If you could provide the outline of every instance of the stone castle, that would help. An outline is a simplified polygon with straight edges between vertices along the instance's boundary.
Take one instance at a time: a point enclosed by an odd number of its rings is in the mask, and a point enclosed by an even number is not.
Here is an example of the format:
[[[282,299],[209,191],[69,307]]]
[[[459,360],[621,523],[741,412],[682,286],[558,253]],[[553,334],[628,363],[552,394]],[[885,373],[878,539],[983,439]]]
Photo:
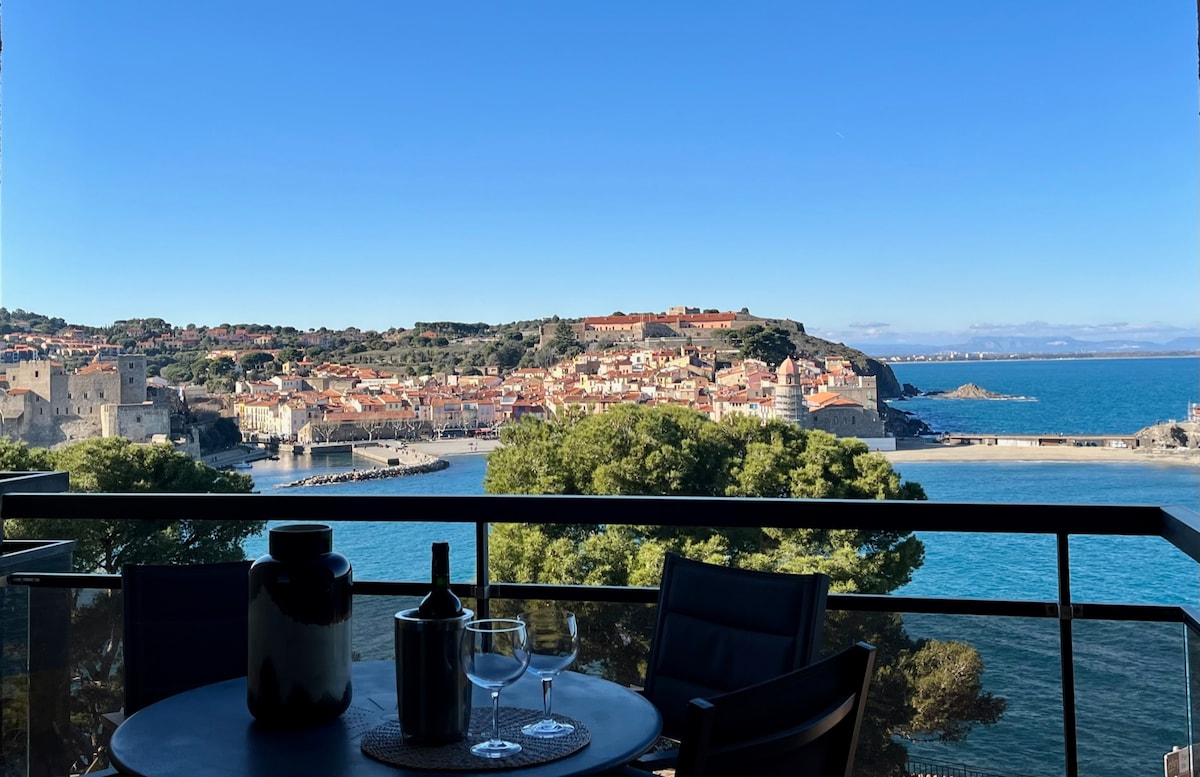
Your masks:
[[[6,386],[0,386],[0,435],[22,440],[35,447],[50,447],[87,438],[121,436],[136,442],[168,441],[170,429],[170,409],[166,402],[153,402],[148,398],[145,355],[120,355],[113,361],[96,361],[70,373],[60,363],[44,360],[26,361],[6,366]]]

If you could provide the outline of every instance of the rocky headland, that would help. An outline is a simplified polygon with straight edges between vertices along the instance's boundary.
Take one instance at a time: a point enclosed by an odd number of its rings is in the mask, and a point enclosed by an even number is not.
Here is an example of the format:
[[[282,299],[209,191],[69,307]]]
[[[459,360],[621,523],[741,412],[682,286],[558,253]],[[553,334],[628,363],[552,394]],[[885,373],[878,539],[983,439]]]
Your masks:
[[[1183,451],[1200,452],[1200,422],[1195,421],[1179,422],[1172,421],[1157,424],[1143,429],[1136,433],[1139,450],[1150,452],[1160,452]]]

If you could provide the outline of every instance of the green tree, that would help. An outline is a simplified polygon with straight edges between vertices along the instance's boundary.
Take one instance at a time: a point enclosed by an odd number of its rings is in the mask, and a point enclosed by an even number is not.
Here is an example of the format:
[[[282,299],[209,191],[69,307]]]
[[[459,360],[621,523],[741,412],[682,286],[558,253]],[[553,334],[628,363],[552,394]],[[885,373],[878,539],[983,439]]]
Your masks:
[[[862,442],[804,430],[793,424],[736,417],[717,423],[685,407],[628,405],[597,415],[575,414],[545,423],[529,417],[502,430],[503,446],[490,456],[483,486],[488,493],[582,494],[869,499],[924,499],[920,484],[902,481],[882,455],[870,452]],[[828,573],[833,591],[885,594],[906,583],[923,561],[923,545],[911,532],[766,528],[724,529],[610,525],[586,526],[501,524],[492,529],[489,556],[493,580],[604,585],[657,585],[665,552],[672,551],[712,563],[796,573]],[[911,640],[897,614],[830,612],[825,645],[832,651],[861,638],[875,645],[880,653],[862,735],[864,748],[857,765],[862,774],[901,774],[907,751],[896,737],[960,740],[975,724],[996,722],[1004,711],[1004,701],[982,691],[979,655],[970,645]],[[621,682],[640,682],[652,623],[645,609],[620,612],[601,605],[579,604],[585,629],[581,663],[591,663]]]
[[[564,359],[570,359],[580,354],[584,351],[577,334],[571,324],[565,321],[559,321],[556,326],[554,333],[548,344],[557,356]]]
[[[4,536],[15,538],[66,537],[78,540],[74,560],[77,571],[118,573],[126,563],[200,563],[243,559],[242,543],[249,537],[261,533],[265,525],[263,521],[237,522],[213,519],[199,505],[195,516],[169,516],[157,521],[65,519],[5,519]],[[31,449],[5,438],[0,440],[0,462],[5,468],[68,471],[71,491],[123,493],[144,492],[249,493],[254,485],[250,476],[215,469],[174,450],[170,445],[140,445],[117,437],[91,439],[51,451]]]
[[[255,370],[273,362],[274,358],[270,353],[262,351],[257,351],[248,354],[242,357],[240,363],[243,370]]]
[[[778,326],[764,326],[757,324],[752,324],[739,330],[731,330],[731,341],[739,346],[739,355],[744,359],[751,358],[760,360],[772,365],[779,365],[784,359],[795,354],[795,346],[787,330]]]
[[[264,521],[236,522],[210,518],[211,509],[198,503],[193,514],[173,515],[150,521],[69,519],[5,519],[4,535],[13,538],[71,538],[77,541],[73,564],[77,571],[119,573],[125,564],[203,563],[244,559],[243,541],[265,529]],[[51,451],[0,437],[0,467],[6,471],[67,470],[72,491],[249,493],[253,484],[249,476],[215,470],[166,445],[137,445],[124,438],[95,438]],[[94,735],[103,724],[102,715],[121,708],[119,592],[95,592],[86,602],[76,599],[72,614],[71,661],[78,688],[71,698],[72,741],[94,741]],[[26,718],[19,713],[27,701],[23,693],[5,687],[5,740],[22,735]],[[70,764],[72,756],[65,755],[64,770],[86,770],[99,751]]]
[[[180,363],[176,363],[166,366],[162,371],[162,376],[173,384],[185,384],[192,380],[193,374],[191,367],[188,365]]]

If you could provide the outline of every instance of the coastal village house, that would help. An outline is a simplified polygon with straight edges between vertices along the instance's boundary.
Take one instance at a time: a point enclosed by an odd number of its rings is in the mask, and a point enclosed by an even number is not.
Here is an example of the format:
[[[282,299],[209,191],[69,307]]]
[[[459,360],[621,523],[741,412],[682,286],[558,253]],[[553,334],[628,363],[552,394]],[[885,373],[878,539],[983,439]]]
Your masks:
[[[589,317],[576,324],[546,324],[541,332],[545,343],[559,326],[572,326],[582,342],[629,345],[590,353],[546,367],[516,369],[504,375],[492,367],[480,375],[441,374],[403,378],[374,369],[305,361],[285,365],[286,372],[264,381],[237,381],[232,408],[245,439],[307,443],[427,435],[492,433],[502,424],[528,416],[547,418],[566,412],[600,413],[620,403],[673,404],[690,407],[717,421],[738,413],[762,420],[780,418],[804,427],[859,438],[878,450],[895,446],[884,430],[874,376],[858,376],[849,360],[835,355],[821,361],[789,358],[776,367],[751,358],[719,368],[716,349],[691,344],[689,333],[737,328],[753,323],[732,313],[706,312],[680,305],[665,312]],[[98,337],[65,331],[51,337],[21,329],[0,341],[4,376],[0,381],[0,425],[4,434],[44,448],[88,437],[119,435],[138,442],[169,439],[168,389],[147,385],[145,356],[124,354]],[[270,336],[224,327],[180,330],[175,337],[153,337],[137,328],[127,333],[159,347],[196,347],[203,339],[216,344],[207,357],[239,359],[249,349],[272,345]],[[70,372],[47,355],[65,357],[92,356],[93,362]],[[301,336],[303,344],[328,344],[330,333],[313,331]],[[177,389],[190,399],[205,393],[194,386]]]
[[[506,377],[441,375],[402,378],[384,373],[329,363],[310,366],[306,375],[283,375],[261,383],[239,382],[235,411],[246,438],[306,443],[416,436],[420,434],[468,434],[494,431],[498,425],[530,415],[545,419],[564,412],[600,413],[619,403],[676,404],[696,409],[716,421],[737,413],[765,421],[776,417],[807,428],[863,439],[874,449],[891,449],[895,442],[886,436],[878,409],[875,377],[856,375],[846,359],[832,358],[823,365],[809,360],[787,359],[774,370],[761,361],[745,360],[718,371],[715,350],[690,346],[671,349],[627,349],[585,354],[549,367],[517,369]]]

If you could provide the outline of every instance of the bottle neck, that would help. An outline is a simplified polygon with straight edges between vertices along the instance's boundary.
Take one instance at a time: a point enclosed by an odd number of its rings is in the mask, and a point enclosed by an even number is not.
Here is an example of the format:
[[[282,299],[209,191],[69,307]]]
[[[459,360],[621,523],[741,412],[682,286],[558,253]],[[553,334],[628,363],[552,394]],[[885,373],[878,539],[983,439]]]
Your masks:
[[[435,547],[432,559],[432,570],[431,577],[432,583],[435,588],[449,588],[450,580],[448,549],[443,547]]]

